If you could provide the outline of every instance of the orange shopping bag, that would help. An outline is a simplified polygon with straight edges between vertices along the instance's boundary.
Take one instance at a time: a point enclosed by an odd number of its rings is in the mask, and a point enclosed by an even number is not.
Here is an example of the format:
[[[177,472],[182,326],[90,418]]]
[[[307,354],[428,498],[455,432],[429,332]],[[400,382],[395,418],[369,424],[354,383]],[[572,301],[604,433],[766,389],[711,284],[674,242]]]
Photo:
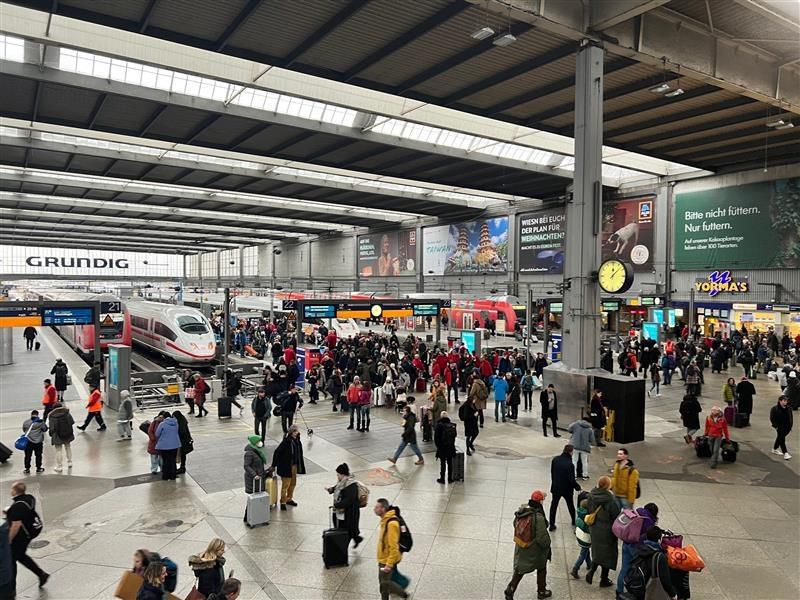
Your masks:
[[[139,591],[143,584],[143,578],[139,575],[131,571],[127,571],[123,573],[115,592],[114,597],[123,600],[136,600]]]
[[[705,566],[704,562],[694,546],[690,544],[683,548],[668,547],[666,548],[669,567],[678,570],[700,572]]]

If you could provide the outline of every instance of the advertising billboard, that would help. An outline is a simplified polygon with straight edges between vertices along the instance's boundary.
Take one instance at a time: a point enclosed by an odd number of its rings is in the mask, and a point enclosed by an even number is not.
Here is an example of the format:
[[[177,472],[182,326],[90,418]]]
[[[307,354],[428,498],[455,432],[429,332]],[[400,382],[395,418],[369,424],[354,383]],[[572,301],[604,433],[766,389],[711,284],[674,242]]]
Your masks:
[[[35,247],[0,245],[0,274],[5,275],[59,276],[70,275],[79,278],[89,276],[114,276],[125,277],[136,276],[145,277],[152,276],[183,277],[183,257],[178,255],[143,252],[127,252],[116,250],[98,250],[51,247]]]
[[[565,255],[566,235],[566,220],[565,207],[560,206],[526,214],[520,216],[518,241],[519,253],[518,269],[521,273],[543,273],[562,274]]]
[[[361,277],[411,275],[415,274],[416,246],[416,230],[411,230],[371,234],[358,237],[358,256],[357,267]]]
[[[428,227],[423,230],[423,260],[426,271],[436,275],[457,273],[505,272],[508,267],[508,216],[445,226]]]
[[[700,191],[675,194],[675,224],[674,269],[679,270],[800,268],[800,177]]]
[[[602,211],[602,260],[617,258],[630,263],[637,272],[648,271],[652,269],[654,254],[654,222],[655,196],[649,195],[640,197],[611,200],[604,200]]]

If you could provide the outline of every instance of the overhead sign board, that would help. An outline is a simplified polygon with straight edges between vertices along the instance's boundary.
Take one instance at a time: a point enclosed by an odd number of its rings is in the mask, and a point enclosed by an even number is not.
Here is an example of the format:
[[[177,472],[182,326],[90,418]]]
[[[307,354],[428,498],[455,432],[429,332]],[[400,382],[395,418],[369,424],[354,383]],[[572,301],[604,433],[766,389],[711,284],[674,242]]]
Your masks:
[[[0,245],[0,275],[71,276],[77,277],[94,276],[139,277],[168,277],[181,278],[183,274],[183,257],[172,254],[156,254],[148,252],[124,252],[116,250],[94,250],[54,247],[31,247]],[[122,312],[118,310],[110,312]]]
[[[603,300],[602,303],[602,311],[606,312],[610,312],[619,311],[621,307],[621,300]]]
[[[327,304],[325,305],[305,305],[303,308],[303,315],[304,319],[335,318],[336,316],[336,305],[332,304]]]
[[[28,305],[23,303],[9,302],[0,303],[0,327],[25,327],[32,326],[36,327],[41,325],[41,318],[39,306],[34,305]]]
[[[401,318],[423,316],[438,316],[441,302],[425,301],[369,301],[371,302],[342,300],[324,303],[317,301],[302,302],[303,318],[312,318],[367,319],[376,318]],[[284,310],[296,310],[300,301],[284,301]],[[290,302],[292,307],[286,307]]]
[[[45,326],[57,326],[90,325],[94,323],[94,311],[90,308],[44,308],[42,311],[42,324]]]
[[[737,294],[742,293],[746,293],[750,291],[750,286],[748,277],[734,277],[731,271],[713,271],[704,278],[697,278],[695,282],[695,291],[706,294],[710,297],[715,297],[721,293]]]
[[[417,304],[413,306],[413,316],[439,316],[439,308],[437,304]]]

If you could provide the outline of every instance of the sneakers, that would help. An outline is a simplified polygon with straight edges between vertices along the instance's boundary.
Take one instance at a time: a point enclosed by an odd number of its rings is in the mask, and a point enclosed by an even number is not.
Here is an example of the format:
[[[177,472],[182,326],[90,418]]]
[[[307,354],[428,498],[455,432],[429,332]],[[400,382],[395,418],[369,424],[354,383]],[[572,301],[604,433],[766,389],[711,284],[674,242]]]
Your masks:
[[[550,533],[551,532],[556,531],[557,527],[555,524],[551,524],[549,528]]]
[[[436,482],[440,484],[444,484],[446,482],[442,479],[437,479]]]
[[[98,432],[103,431],[105,431],[107,429],[106,425],[103,425],[97,429]]]
[[[787,460],[789,460],[793,457],[787,452],[783,454],[784,459]]]
[[[55,469],[54,467],[54,472],[59,473],[61,473],[63,469],[60,467],[56,467]]]
[[[36,473],[41,473],[45,471],[45,469],[41,467],[40,467],[36,469]]]
[[[289,500],[285,503],[288,505],[293,507],[297,507],[299,505],[293,500]]]
[[[363,540],[363,537],[361,536],[356,536],[354,539],[354,543],[353,547],[354,549],[358,547]]]
[[[387,461],[394,465],[395,463],[396,465],[396,460],[393,458],[387,458]]]
[[[610,587],[614,585],[614,583],[609,579],[601,579],[600,584],[599,582],[599,587],[603,588],[606,587]]]
[[[85,431],[86,427],[86,426],[81,425],[83,426],[77,426],[76,428],[82,431]]]
[[[771,451],[771,453],[778,455],[782,455],[783,454],[779,449],[775,448],[774,447]]]
[[[27,468],[23,470],[23,473],[26,474],[30,474],[30,470],[31,469]]]
[[[70,459],[67,463],[67,464],[70,469],[73,465],[73,463]]]
[[[287,505],[283,503],[281,503],[280,506],[280,510],[282,511],[286,511],[287,509]]]
[[[544,590],[537,593],[537,598],[539,599],[543,599],[550,598],[552,595],[552,591],[547,589]]]
[[[422,459],[415,461],[414,465],[420,465],[420,466],[425,464],[424,459]]]

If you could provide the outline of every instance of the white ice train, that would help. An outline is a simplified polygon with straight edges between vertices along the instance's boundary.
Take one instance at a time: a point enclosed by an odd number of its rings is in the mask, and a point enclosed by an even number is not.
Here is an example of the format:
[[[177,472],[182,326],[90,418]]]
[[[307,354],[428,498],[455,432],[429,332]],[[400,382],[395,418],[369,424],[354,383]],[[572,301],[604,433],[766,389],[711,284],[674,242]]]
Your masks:
[[[132,299],[126,302],[131,321],[131,330],[133,342],[149,348],[181,364],[207,364],[216,357],[216,343],[214,334],[206,317],[199,310],[189,307]]]

